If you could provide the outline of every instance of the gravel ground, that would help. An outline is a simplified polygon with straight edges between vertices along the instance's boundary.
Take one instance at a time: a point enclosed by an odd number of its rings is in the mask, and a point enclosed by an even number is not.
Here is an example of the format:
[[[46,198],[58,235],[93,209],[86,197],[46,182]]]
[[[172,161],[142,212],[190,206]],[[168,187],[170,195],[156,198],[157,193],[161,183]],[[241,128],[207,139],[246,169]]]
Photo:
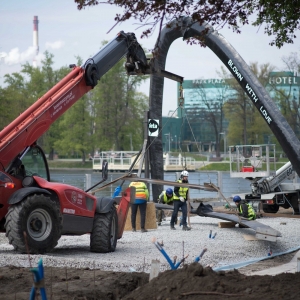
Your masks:
[[[180,259],[184,256],[189,255],[185,262],[190,264],[199,255],[203,248],[208,248],[200,262],[205,266],[209,265],[216,269],[229,265],[267,257],[270,247],[274,255],[296,249],[300,246],[298,235],[300,224],[300,220],[283,218],[262,218],[257,220],[281,232],[282,236],[275,242],[257,240],[251,241],[245,239],[244,235],[255,236],[255,231],[245,228],[219,228],[217,223],[222,220],[211,218],[195,216],[191,218],[192,231],[183,231],[177,226],[177,231],[170,231],[169,226],[169,217],[155,230],[150,230],[146,233],[126,231],[118,242],[116,251],[108,254],[89,253],[89,235],[77,236],[63,236],[59,241],[58,245],[53,252],[46,255],[23,255],[16,253],[11,245],[9,245],[4,233],[0,233],[0,267],[11,265],[23,267],[35,266],[42,256],[44,266],[60,267],[95,268],[105,271],[139,271],[150,272],[151,262],[155,259],[161,262],[160,272],[170,268],[164,257],[152,242],[153,237],[164,244],[164,249],[172,260],[175,255]],[[209,233],[211,229],[213,234],[217,233],[215,239],[209,239]]]

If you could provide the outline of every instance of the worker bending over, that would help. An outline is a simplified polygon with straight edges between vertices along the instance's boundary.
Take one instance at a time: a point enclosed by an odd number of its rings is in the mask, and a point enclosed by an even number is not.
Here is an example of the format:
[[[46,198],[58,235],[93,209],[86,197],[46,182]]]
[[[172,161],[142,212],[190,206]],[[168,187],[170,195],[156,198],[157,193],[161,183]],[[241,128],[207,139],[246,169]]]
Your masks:
[[[239,211],[239,215],[240,215],[244,218],[248,219],[249,220],[255,220],[256,218],[256,214],[253,208],[249,203],[244,200],[241,199],[240,196],[237,195],[233,197],[233,201],[234,201]]]
[[[166,190],[162,192],[159,196],[158,203],[170,205],[173,205],[173,190],[171,188],[167,188]],[[162,209],[157,209],[157,219],[158,225],[161,225],[163,213]]]

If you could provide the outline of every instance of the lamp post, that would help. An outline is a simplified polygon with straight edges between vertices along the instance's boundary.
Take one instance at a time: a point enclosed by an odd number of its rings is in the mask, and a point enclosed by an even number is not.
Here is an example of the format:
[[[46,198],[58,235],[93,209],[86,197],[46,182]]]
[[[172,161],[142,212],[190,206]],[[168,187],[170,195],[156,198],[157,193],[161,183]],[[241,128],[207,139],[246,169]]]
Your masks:
[[[175,136],[175,150],[177,153],[177,136],[175,134],[174,138]]]
[[[128,135],[126,135],[130,137],[130,147],[131,151],[133,151],[132,138],[132,134],[131,133]]]
[[[224,160],[226,157],[225,158],[226,155],[226,133],[225,132],[221,132],[220,135],[224,135]]]
[[[163,135],[168,136],[169,146],[169,150],[168,148],[169,151],[167,152],[170,152],[170,133],[166,134]]]

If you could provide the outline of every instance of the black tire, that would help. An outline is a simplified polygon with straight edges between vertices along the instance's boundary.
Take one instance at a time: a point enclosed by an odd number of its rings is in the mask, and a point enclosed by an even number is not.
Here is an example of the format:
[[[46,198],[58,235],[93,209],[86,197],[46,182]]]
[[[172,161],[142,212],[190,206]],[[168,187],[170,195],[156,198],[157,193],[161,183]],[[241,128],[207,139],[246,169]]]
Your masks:
[[[118,225],[118,218],[115,206],[113,206],[109,212],[104,214],[96,213],[94,217],[93,229],[90,238],[90,252],[105,253],[114,252],[116,248],[117,243]]]
[[[271,205],[267,204],[263,204],[263,211],[266,213],[277,213],[279,209],[279,206],[276,204]]]
[[[40,194],[39,195],[35,194],[29,196],[19,203],[15,205],[10,206],[6,218],[5,228],[6,230],[6,237],[8,237],[9,243],[13,246],[15,250],[22,253],[41,254],[51,252],[57,244],[61,236],[62,228],[62,217],[58,203],[47,196]],[[26,234],[26,242],[24,236],[24,231]]]

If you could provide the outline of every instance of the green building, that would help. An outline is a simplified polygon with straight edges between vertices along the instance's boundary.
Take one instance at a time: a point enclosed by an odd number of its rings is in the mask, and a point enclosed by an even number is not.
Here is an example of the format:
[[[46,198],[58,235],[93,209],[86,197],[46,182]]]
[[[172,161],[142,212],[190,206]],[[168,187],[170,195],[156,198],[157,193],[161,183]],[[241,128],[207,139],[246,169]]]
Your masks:
[[[180,98],[180,85],[177,86],[178,96],[178,105],[182,103],[182,107],[178,108],[176,116],[163,116],[162,121],[164,127],[162,132],[163,148],[165,152],[174,151],[178,151],[179,146],[184,147],[181,151],[200,152],[214,152],[216,149],[216,141],[220,141],[220,146],[223,151],[223,141],[225,148],[226,136],[228,129],[228,120],[224,119],[223,105],[228,99],[235,97],[235,90],[231,89],[224,79],[198,79],[194,80],[185,80],[182,85],[183,91],[183,98]],[[272,98],[279,106],[282,109],[278,100],[284,96],[292,106],[297,107],[300,111],[300,78],[295,74],[291,72],[270,72],[268,84],[266,88]],[[300,127],[296,125],[291,125],[297,136],[300,136]],[[270,142],[270,136],[265,135],[264,139],[266,143]],[[299,118],[295,124],[300,124]],[[216,134],[221,135],[217,139]]]

